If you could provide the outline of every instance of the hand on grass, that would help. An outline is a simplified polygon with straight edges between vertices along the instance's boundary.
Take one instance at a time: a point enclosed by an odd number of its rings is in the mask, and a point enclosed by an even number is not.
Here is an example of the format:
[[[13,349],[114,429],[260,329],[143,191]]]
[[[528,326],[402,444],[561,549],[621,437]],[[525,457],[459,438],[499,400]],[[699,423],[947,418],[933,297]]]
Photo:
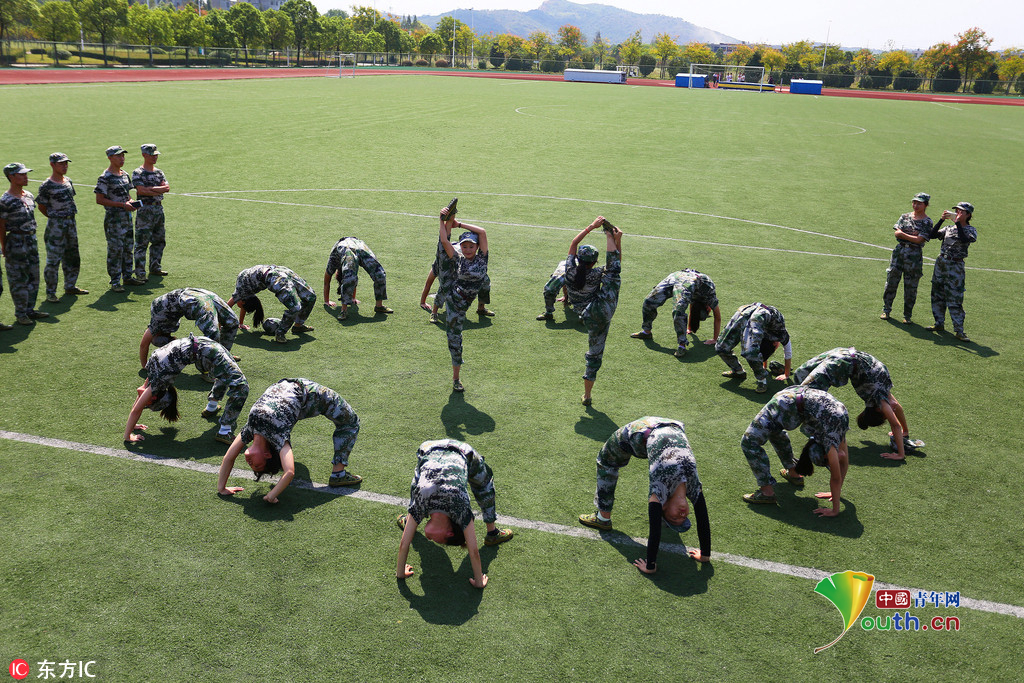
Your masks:
[[[690,557],[700,562],[705,563],[710,562],[710,557],[702,555],[699,549],[695,548],[689,548],[687,552]]]
[[[832,496],[831,492],[819,492],[815,494],[815,497],[819,499],[823,499],[831,501],[832,500]]]
[[[140,442],[144,440],[144,435],[140,434],[131,433],[125,441],[127,443],[135,443]]]
[[[240,330],[241,329],[245,331],[250,331],[251,329],[250,325],[242,324],[240,326]]]
[[[642,573],[647,574],[653,574],[657,572],[656,568],[648,568],[646,560],[642,558],[637,558],[633,563]]]
[[[230,496],[246,490],[242,487],[233,486],[235,487],[225,487],[219,490],[218,493],[220,495]]]
[[[839,515],[839,511],[835,510],[832,508],[816,508],[813,512],[821,517],[835,517]]]
[[[268,503],[273,504],[277,504],[279,501],[279,499],[275,497],[271,497],[269,493],[262,498]]]
[[[414,570],[412,566],[406,563],[405,567],[404,572],[398,574],[397,577],[399,579],[405,579],[410,577],[414,575]]]
[[[332,309],[336,307],[337,303],[335,301],[331,300],[327,300],[325,303],[326,306]]]
[[[716,342],[716,340],[714,339],[709,339],[702,342],[706,345],[714,345]]]
[[[474,576],[469,581],[472,586],[476,588],[481,589],[485,588],[488,582],[488,577],[485,573],[482,576],[482,580],[479,584]]]

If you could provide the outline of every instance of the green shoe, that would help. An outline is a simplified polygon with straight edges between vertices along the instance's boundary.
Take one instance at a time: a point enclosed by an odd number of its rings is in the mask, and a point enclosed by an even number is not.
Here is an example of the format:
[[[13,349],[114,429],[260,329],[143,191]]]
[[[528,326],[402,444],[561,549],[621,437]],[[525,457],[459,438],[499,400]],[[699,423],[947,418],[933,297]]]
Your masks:
[[[275,342],[284,344],[288,342],[287,338],[284,334],[280,333],[275,335]]]
[[[596,513],[589,513],[587,514],[579,515],[579,521],[584,525],[589,527],[607,531],[612,529],[612,524],[611,520],[605,521],[599,519]]]
[[[781,477],[794,486],[799,488],[803,488],[805,484],[804,476],[791,476],[786,468],[782,468],[779,473]]]
[[[292,326],[292,331],[295,333],[312,332],[316,328],[303,324],[299,324],[297,323]]]
[[[375,313],[388,314],[393,314],[394,310],[390,308],[386,306],[375,306],[374,311]]]
[[[399,529],[403,531],[405,530],[408,514],[401,514],[396,518],[396,523]]]
[[[646,340],[654,338],[652,332],[641,330],[630,335],[631,338],[644,339]]]
[[[214,418],[218,413],[220,409],[219,404],[216,409],[212,411],[204,409],[201,413],[201,417],[208,420]]]
[[[47,294],[45,301],[48,303],[60,303],[60,298],[55,294]]]
[[[215,441],[229,445],[233,444],[236,435],[232,432],[226,434],[222,434],[218,432],[214,437]]]
[[[682,358],[686,355],[687,351],[686,347],[682,346],[679,346],[674,353],[674,356],[678,358]]]
[[[722,371],[721,376],[731,379],[745,380],[747,376],[747,372],[738,372],[731,370],[727,371],[723,372]]]
[[[125,292],[125,287],[119,284],[113,284],[115,285],[111,285],[111,291],[115,292],[116,293],[121,293]]]
[[[362,481],[362,477],[358,475],[354,475],[345,470],[343,471],[331,474],[328,484],[332,487],[352,486],[358,484]]]
[[[743,495],[743,500],[751,504],[769,504],[773,505],[777,503],[777,500],[775,496],[771,496],[765,495],[760,489],[752,493]]]
[[[763,383],[758,382],[755,388],[755,392],[761,394],[766,393],[768,389],[767,382]]]
[[[971,342],[970,338],[967,336],[965,332],[961,331],[954,334],[955,338],[963,342]]]
[[[44,319],[50,317],[50,314],[45,312],[34,310],[30,310],[28,313],[28,317],[32,319]]]
[[[485,534],[484,542],[485,546],[495,546],[505,542],[513,538],[513,532],[509,529],[496,529],[497,533],[493,534],[489,533]]]
[[[554,314],[545,312],[536,317],[536,320],[541,321],[546,321],[554,319]]]
[[[925,329],[928,331],[937,332],[944,332],[945,329],[943,324],[935,324],[926,327]]]
[[[493,317],[496,315],[494,311],[486,308],[476,310],[478,316]]]

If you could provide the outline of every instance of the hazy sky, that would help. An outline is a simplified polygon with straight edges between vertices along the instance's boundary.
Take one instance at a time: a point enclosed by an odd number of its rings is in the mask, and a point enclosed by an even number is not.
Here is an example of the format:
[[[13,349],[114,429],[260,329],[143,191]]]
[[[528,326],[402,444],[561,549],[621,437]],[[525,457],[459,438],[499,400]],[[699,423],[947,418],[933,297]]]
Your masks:
[[[890,39],[896,48],[926,48],[938,42],[955,42],[955,35],[973,26],[981,27],[993,41],[991,50],[1024,46],[1024,0],[845,0],[841,2],[834,0],[733,0],[726,2],[679,0],[606,0],[597,4],[611,5],[639,13],[663,14],[682,18],[694,24],[715,30],[748,42],[785,43],[806,39],[822,42],[828,37],[829,43],[852,47],[884,48]],[[349,9],[353,4],[365,5],[398,15],[435,15],[465,8],[465,13],[458,11],[456,17],[470,25],[469,8],[527,10],[538,9],[543,0],[365,0],[312,0],[322,13],[331,8]],[[654,37],[644,35],[644,41],[650,41]]]

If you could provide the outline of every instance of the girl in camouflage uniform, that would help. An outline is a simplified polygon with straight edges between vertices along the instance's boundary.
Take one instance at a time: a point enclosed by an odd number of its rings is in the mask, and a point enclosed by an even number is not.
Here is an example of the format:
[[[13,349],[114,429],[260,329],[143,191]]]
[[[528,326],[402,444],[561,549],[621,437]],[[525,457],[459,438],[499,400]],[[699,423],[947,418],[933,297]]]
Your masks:
[[[960,202],[953,209],[944,211],[941,218],[931,235],[942,240],[940,254],[934,265],[931,293],[932,310],[935,324],[926,328],[931,331],[943,331],[947,307],[954,327],[954,332],[957,339],[966,342],[970,341],[964,330],[965,312],[962,305],[965,289],[965,268],[964,261],[967,257],[969,245],[977,240],[977,230],[970,224],[975,206],[967,202]],[[954,218],[955,224],[942,229],[943,221]]]
[[[228,304],[212,291],[196,288],[181,288],[169,292],[155,299],[151,305],[151,321],[143,336],[140,348],[140,362],[145,366],[151,342],[159,347],[174,339],[171,335],[179,328],[179,322],[182,317],[195,321],[197,327],[203,335],[221,344],[226,350],[230,351],[239,327],[239,321]],[[232,356],[237,361],[239,357]]]
[[[262,321],[263,330],[268,334],[275,334],[275,342],[287,343],[286,333],[292,328],[296,333],[313,331],[314,327],[304,324],[316,303],[316,294],[305,282],[290,269],[274,265],[258,265],[242,271],[237,277],[235,290],[228,302],[229,307],[237,303],[242,307],[244,301],[265,289],[269,289],[287,309],[280,319],[267,318]]]
[[[264,474],[272,475],[283,470],[281,478],[263,500],[277,504],[279,495],[291,482],[295,473],[295,462],[290,439],[292,429],[299,420],[321,414],[334,423],[333,444],[334,448],[333,467],[329,482],[330,486],[351,486],[362,482],[362,477],[346,472],[348,458],[354,446],[360,427],[360,420],[349,404],[333,390],[304,378],[282,379],[268,388],[252,407],[246,424],[232,443],[222,461],[218,483],[218,492],[223,495],[232,495],[245,489],[241,487],[227,487],[227,481],[237,457],[248,443],[253,444],[244,451],[246,461],[257,475],[257,481]]]
[[[882,453],[881,457],[894,460],[904,460],[906,450],[916,450],[917,446],[909,437],[907,424],[903,408],[891,393],[892,379],[886,366],[869,354],[851,347],[833,349],[818,355],[803,364],[794,371],[793,378],[795,383],[825,391],[834,386],[842,386],[850,382],[858,396],[865,402],[865,410],[857,416],[857,424],[862,429],[879,425],[886,419],[891,426],[890,443],[896,452]]]
[[[585,361],[583,405],[590,406],[592,401],[591,392],[603,359],[603,354],[611,319],[616,309],[621,281],[621,244],[622,232],[599,215],[592,223],[581,231],[571,242],[566,262],[565,283],[569,302],[588,330],[589,348],[585,355]],[[597,249],[589,245],[580,246],[580,242],[592,231],[602,226],[606,234],[606,264],[603,268],[594,266],[598,257]]]
[[[687,344],[687,335],[696,331],[701,321],[707,318],[709,311],[714,313],[714,336],[703,343],[708,345],[715,344],[721,328],[721,316],[714,283],[708,276],[693,269],[686,269],[671,274],[655,287],[643,302],[642,309],[643,322],[641,331],[631,334],[632,338],[651,339],[653,322],[657,316],[657,309],[666,302],[671,295],[675,300],[672,314],[678,345],[674,355],[679,358],[685,355]]]
[[[904,324],[910,324],[916,299],[919,280],[923,274],[923,259],[922,246],[930,237],[932,229],[932,221],[925,213],[930,200],[930,194],[918,193],[912,200],[913,212],[902,214],[893,228],[897,244],[892,253],[889,267],[886,272],[886,281],[883,293],[883,311],[880,318],[888,321],[901,276],[904,282]]]
[[[230,354],[218,343],[206,337],[190,335],[186,338],[174,340],[154,352],[146,365],[147,379],[137,392],[138,396],[131,410],[124,434],[124,442],[131,443],[142,441],[145,436],[133,433],[135,429],[146,430],[147,426],[137,423],[143,410],[147,408],[160,412],[170,422],[178,420],[177,397],[174,381],[186,366],[193,363],[200,372],[213,376],[214,385],[209,394],[207,408],[201,413],[205,419],[215,416],[220,407],[218,402],[227,395],[224,410],[219,420],[220,428],[214,440],[230,444],[234,439],[233,430],[249,392],[247,380]]]
[[[716,351],[730,369],[722,373],[722,376],[742,380],[747,377],[732,349],[741,344],[741,355],[747,361],[754,373],[757,381],[755,392],[766,393],[769,373],[764,364],[771,352],[780,343],[784,348],[784,372],[777,379],[784,381],[789,377],[791,366],[792,350],[789,336],[783,316],[776,308],[758,302],[741,307],[732,317],[718,338],[716,344]]]
[[[762,445],[770,441],[784,467],[779,472],[782,477],[798,488],[804,487],[804,475],[813,472],[813,465],[826,466],[830,472],[830,491],[815,494],[816,498],[832,500],[832,508],[816,508],[814,513],[830,517],[839,515],[841,489],[848,469],[849,459],[845,435],[849,425],[847,410],[843,404],[825,391],[803,386],[785,388],[776,394],[761,410],[744,433],[741,443],[741,447],[760,489],[742,498],[750,504],[776,504],[774,486],[777,482],[772,475],[768,456]],[[811,439],[803,451],[799,463],[794,457],[792,447],[787,431],[798,428]]]
[[[543,313],[537,316],[536,320],[553,320],[556,301],[560,300],[564,302],[564,308],[570,308],[565,287],[565,281],[566,259],[559,262],[548,281],[543,290],[543,296],[545,304],[545,309]],[[563,295],[559,299],[559,292]]]
[[[423,531],[427,538],[439,544],[465,546],[468,551],[474,576],[469,580],[472,586],[482,589],[487,585],[488,577],[483,573],[476,537],[473,514],[467,490],[467,484],[481,509],[486,528],[485,545],[494,546],[509,540],[514,536],[512,530],[496,528],[495,492],[492,471],[480,454],[468,444],[452,439],[423,442],[417,452],[417,463],[411,487],[408,514],[399,515],[398,526],[403,531],[397,560],[396,575],[400,580],[414,575],[413,567],[407,563],[408,555],[417,527],[424,519],[428,519]]]
[[[387,297],[385,271],[365,242],[354,237],[345,237],[338,241],[331,251],[324,278],[324,301],[328,307],[335,308],[336,302],[330,300],[330,280],[336,272],[342,311],[339,318],[343,320],[347,318],[348,306],[360,303],[354,299],[358,282],[358,270],[360,266],[369,274],[374,284],[374,293],[376,301],[375,313],[392,314],[393,310],[383,304]]]
[[[637,559],[633,564],[644,573],[655,573],[662,523],[680,533],[690,528],[688,499],[693,502],[696,517],[700,549],[688,549],[689,556],[701,562],[710,561],[711,541],[708,513],[694,458],[687,439],[682,422],[658,417],[643,417],[617,429],[605,443],[597,457],[597,487],[594,502],[599,512],[580,515],[579,520],[584,525],[603,530],[612,529],[611,514],[619,472],[634,457],[648,460],[650,484],[649,493],[649,534],[646,559]]]
[[[460,392],[464,390],[460,380],[460,370],[462,363],[462,331],[469,306],[480,290],[487,275],[488,255],[488,244],[485,230],[473,225],[455,222],[454,226],[467,229],[459,238],[460,250],[456,250],[449,240],[450,229],[447,225],[447,207],[441,211],[439,239],[452,273],[452,282],[447,292],[445,301],[448,345],[453,365],[453,391]]]
[[[430,313],[429,322],[435,325],[438,321],[438,311],[445,306],[445,298],[451,287],[454,277],[453,264],[447,257],[441,239],[437,245],[435,257],[421,294],[420,307]],[[494,317],[495,313],[486,307],[490,302],[490,279],[486,275],[478,293],[478,306],[476,311],[478,316]],[[462,224],[455,220],[457,197],[445,209],[451,213],[445,214],[446,240],[450,241],[452,230],[458,226],[461,230]],[[427,297],[435,279],[440,283],[432,306],[426,304]],[[458,245],[454,245],[457,252],[461,249]]]

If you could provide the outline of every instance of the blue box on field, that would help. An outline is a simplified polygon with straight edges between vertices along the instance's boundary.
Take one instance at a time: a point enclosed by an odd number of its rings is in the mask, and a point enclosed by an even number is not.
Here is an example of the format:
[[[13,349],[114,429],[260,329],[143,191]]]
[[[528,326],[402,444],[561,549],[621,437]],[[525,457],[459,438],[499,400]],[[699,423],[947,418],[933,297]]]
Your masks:
[[[822,89],[823,81],[819,80],[813,80],[793,79],[790,84],[790,93],[797,94],[804,94],[821,95]]]
[[[677,73],[675,77],[675,87],[683,87],[704,88],[706,75],[702,74]]]

